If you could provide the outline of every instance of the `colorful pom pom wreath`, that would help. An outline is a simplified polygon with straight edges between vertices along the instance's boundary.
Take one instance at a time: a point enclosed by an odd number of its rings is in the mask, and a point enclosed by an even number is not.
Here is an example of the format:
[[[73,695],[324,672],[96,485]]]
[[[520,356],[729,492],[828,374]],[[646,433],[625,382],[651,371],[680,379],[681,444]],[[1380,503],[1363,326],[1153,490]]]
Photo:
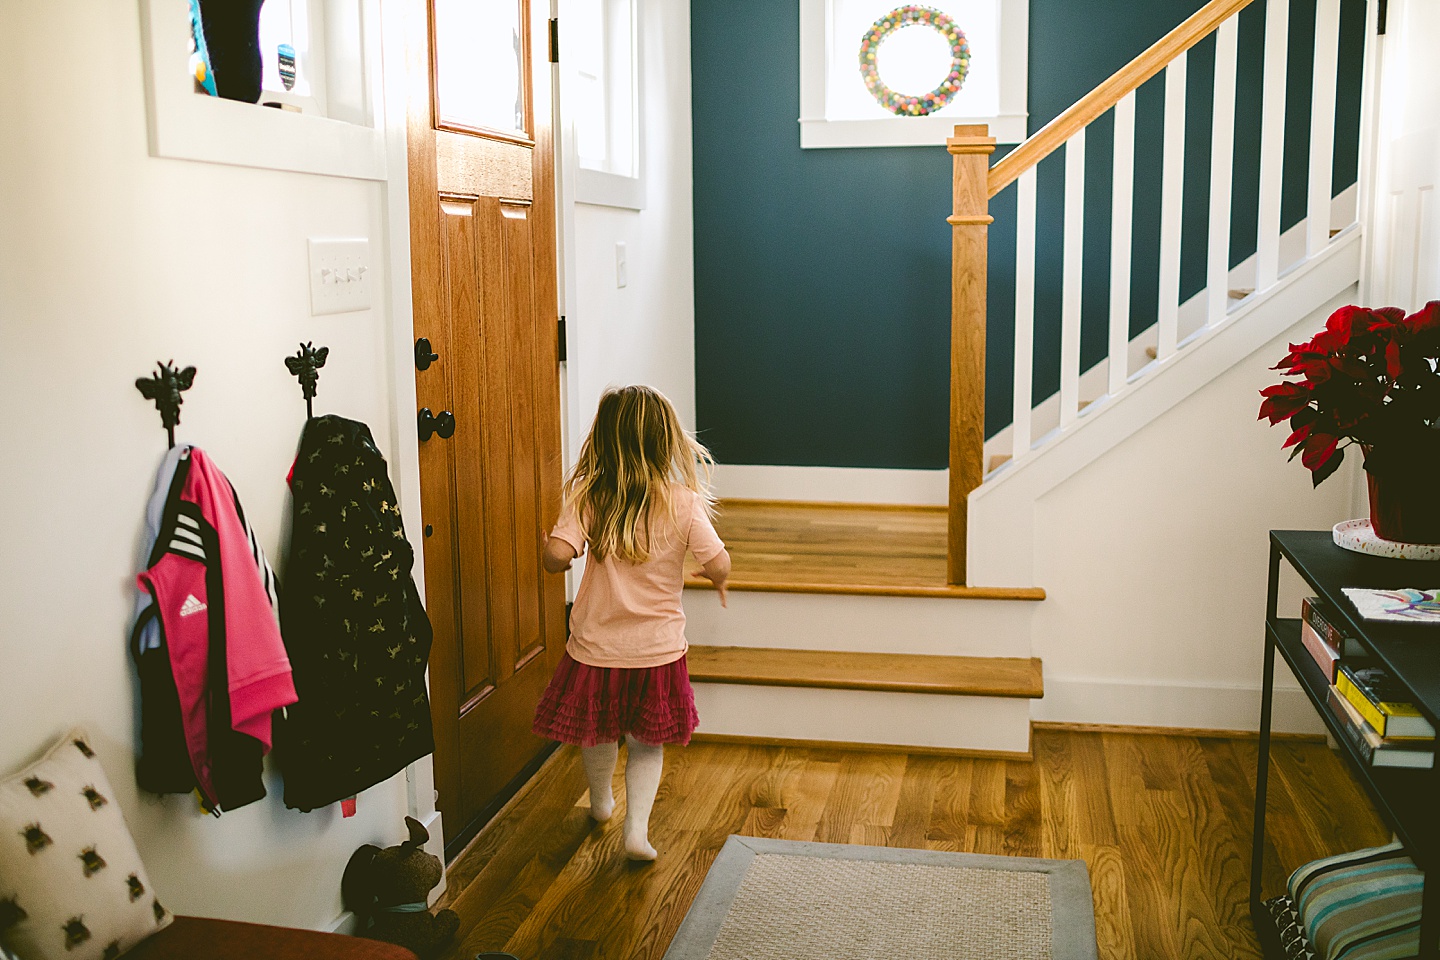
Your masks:
[[[944,108],[958,94],[967,76],[971,53],[967,38],[950,16],[934,8],[913,4],[907,4],[896,8],[878,19],[863,36],[859,51],[860,72],[866,87],[884,109],[898,116],[924,116]],[[917,96],[898,93],[886,86],[879,76],[876,65],[876,55],[882,42],[895,31],[914,25],[930,27],[940,33],[950,46],[952,61],[948,75],[933,91]]]

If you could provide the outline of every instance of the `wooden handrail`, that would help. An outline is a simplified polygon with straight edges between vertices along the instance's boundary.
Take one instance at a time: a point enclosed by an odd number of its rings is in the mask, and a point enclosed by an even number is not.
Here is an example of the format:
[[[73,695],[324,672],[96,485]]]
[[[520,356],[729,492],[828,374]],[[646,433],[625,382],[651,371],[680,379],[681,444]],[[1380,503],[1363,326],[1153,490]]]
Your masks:
[[[989,197],[993,197],[1121,100],[1163,69],[1180,55],[1214,32],[1221,24],[1250,4],[1254,0],[1211,0],[1205,6],[1013,150],[989,170],[987,184]]]

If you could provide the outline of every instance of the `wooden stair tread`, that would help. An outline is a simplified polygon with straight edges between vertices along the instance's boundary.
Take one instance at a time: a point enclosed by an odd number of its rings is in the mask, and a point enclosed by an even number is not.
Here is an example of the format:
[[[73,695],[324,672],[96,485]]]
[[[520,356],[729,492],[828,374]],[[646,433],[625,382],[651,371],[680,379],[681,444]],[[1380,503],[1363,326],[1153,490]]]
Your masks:
[[[948,584],[946,574],[947,510],[942,506],[901,506],[790,501],[726,500],[720,504],[716,527],[731,554],[733,566],[729,589],[739,591],[1014,600],[1042,600],[1045,592],[1038,588],[980,588]],[[702,578],[688,576],[686,587],[707,590],[713,586]],[[692,561],[687,572],[698,568]]]
[[[956,599],[1040,601],[1046,598],[1044,588],[976,587],[960,585],[923,585],[814,582],[796,579],[776,579],[752,580],[732,576],[726,586],[731,591],[845,595],[947,598]],[[687,589],[714,590],[713,584],[703,578],[688,576],[684,582]]]
[[[1038,658],[1000,658],[852,652],[691,645],[686,659],[692,681],[699,682],[1020,698],[1043,698],[1042,664]]]

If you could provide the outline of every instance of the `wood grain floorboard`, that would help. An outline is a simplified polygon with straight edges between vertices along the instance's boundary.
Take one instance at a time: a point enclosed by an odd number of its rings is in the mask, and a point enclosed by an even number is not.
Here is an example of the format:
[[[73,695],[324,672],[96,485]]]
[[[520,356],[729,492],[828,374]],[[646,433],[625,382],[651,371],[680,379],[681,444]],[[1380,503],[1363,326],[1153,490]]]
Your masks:
[[[716,526],[732,555],[734,579],[762,582],[802,582],[824,584],[924,585],[943,586],[946,582],[946,509],[918,507],[903,510],[820,504],[728,501],[721,504]]]
[[[1091,873],[1101,957],[1111,960],[1166,958],[1259,958],[1246,904],[1256,742],[1199,737],[1037,730],[1034,762],[706,743],[670,750],[651,828],[661,859],[645,867],[624,861],[619,841],[624,805],[623,774],[616,773],[616,817],[605,826],[591,823],[578,751],[564,747],[541,772],[531,790],[483,833],[450,867],[448,903],[462,915],[461,935],[445,960],[467,960],[480,950],[505,949],[527,960],[660,960],[728,834],[1084,859]],[[1338,759],[1322,743],[1288,742],[1274,744],[1266,878],[1272,885],[1305,860],[1385,840],[1389,835]]]

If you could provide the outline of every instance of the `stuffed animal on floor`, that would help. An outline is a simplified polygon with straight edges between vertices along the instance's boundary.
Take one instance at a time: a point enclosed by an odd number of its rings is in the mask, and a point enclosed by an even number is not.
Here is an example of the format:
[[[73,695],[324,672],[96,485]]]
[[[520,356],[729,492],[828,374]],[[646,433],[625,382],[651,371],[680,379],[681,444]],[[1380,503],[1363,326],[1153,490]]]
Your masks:
[[[424,845],[429,839],[428,831],[416,819],[405,817],[410,839],[399,845],[384,849],[368,844],[357,849],[348,863],[342,878],[342,895],[347,907],[357,915],[363,936],[405,947],[425,960],[437,957],[453,939],[459,927],[459,916],[448,908],[431,915],[427,905],[427,896],[443,877],[443,866],[439,858],[425,851]]]

